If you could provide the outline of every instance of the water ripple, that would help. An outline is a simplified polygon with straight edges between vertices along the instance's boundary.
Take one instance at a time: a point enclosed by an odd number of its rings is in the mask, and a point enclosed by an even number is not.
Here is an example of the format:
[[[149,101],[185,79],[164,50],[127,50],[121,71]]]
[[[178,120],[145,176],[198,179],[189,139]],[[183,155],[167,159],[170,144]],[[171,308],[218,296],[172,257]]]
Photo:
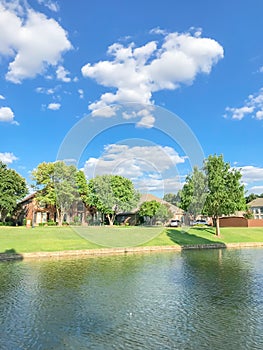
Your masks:
[[[0,265],[0,350],[42,350],[127,349],[181,349],[211,349],[252,350],[263,349],[263,274],[262,270],[263,249],[240,251],[210,251],[121,256],[68,260],[32,262],[8,262]]]

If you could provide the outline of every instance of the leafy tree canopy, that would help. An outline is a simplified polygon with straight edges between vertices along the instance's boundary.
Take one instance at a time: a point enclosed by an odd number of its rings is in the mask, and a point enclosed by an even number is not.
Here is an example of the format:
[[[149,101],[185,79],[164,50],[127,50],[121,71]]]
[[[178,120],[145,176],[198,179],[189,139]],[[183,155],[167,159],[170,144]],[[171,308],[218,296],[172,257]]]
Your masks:
[[[113,175],[107,174],[105,175],[97,176],[89,181],[88,188],[89,204],[96,207],[101,213],[105,214],[110,224],[113,225],[115,219],[116,213],[121,212],[128,211],[137,206],[139,199],[139,193],[135,189],[132,181],[124,177],[117,175]]]
[[[156,201],[157,200],[154,200],[150,201],[146,201],[141,204],[139,211],[139,216],[143,217],[147,217],[150,218],[150,222],[152,225],[152,220],[153,218],[156,214],[160,208],[161,207],[161,203]]]
[[[169,210],[168,206],[164,204],[161,204],[159,208],[157,210],[154,217],[156,221],[161,221],[163,223],[167,222],[167,221],[173,217],[173,213]]]
[[[252,193],[250,194],[249,195],[245,197],[246,203],[249,203],[253,200],[259,198],[263,198],[263,193],[259,195],[257,194]]]
[[[20,176],[16,171],[12,169],[8,169],[6,165],[0,161],[0,220],[5,221],[6,216],[14,210],[16,206],[18,201],[24,197],[28,192],[26,183],[25,179]]]
[[[206,198],[207,194],[207,184],[206,177],[203,171],[198,169],[197,167],[194,167],[192,174],[187,176],[183,188],[180,192],[180,201],[179,206],[191,216],[194,218],[198,215],[202,213]]]
[[[244,186],[240,182],[242,176],[239,170],[231,168],[229,163],[225,162],[222,155],[219,156],[215,155],[211,155],[204,161],[204,169],[207,180],[208,192],[205,203],[204,212],[208,215],[213,217],[216,221],[216,233],[219,237],[220,233],[219,222],[219,217],[223,215],[228,215],[232,214],[236,211],[245,209]]]
[[[163,198],[163,200],[176,206],[179,206],[180,200],[181,196],[180,198],[180,194],[181,190],[180,192],[179,190],[177,194],[171,193],[166,193]]]
[[[57,213],[59,224],[61,224],[65,213],[67,212],[74,201],[79,199],[79,196],[77,182],[77,170],[75,166],[71,165],[67,165],[61,161],[51,163],[46,163],[44,162],[38,165],[37,169],[32,172],[32,177],[36,184],[35,187],[37,190],[36,199],[38,202],[52,205],[56,206]]]
[[[195,167],[192,174],[187,176],[185,184],[181,192],[181,198],[180,207],[194,217],[200,214],[204,214],[213,217],[216,223],[216,234],[220,236],[219,217],[223,215],[229,215],[234,213],[238,210],[245,210],[244,186],[240,182],[242,174],[236,169],[232,169],[229,163],[225,162],[222,155],[210,155],[204,162],[203,171]]]

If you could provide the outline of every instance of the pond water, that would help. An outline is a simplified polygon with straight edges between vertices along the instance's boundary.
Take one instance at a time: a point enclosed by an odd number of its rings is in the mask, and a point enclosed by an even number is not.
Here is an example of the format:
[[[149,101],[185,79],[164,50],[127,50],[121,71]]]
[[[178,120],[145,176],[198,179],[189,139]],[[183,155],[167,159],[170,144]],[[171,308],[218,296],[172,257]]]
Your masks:
[[[238,350],[247,349],[263,349],[263,249],[185,251],[174,253],[157,253],[80,259],[7,262],[0,264],[0,350],[36,349],[75,349],[210,349]]]

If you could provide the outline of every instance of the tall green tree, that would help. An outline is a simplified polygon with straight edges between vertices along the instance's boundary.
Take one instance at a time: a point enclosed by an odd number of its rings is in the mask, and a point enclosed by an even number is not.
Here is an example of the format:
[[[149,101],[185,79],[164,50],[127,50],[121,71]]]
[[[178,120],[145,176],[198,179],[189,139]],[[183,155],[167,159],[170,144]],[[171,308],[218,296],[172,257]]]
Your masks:
[[[139,211],[139,216],[142,217],[148,217],[150,220],[150,224],[154,223],[153,222],[153,219],[156,214],[161,207],[161,203],[156,201],[157,200],[153,200],[151,201],[146,201],[141,204]]]
[[[253,200],[258,198],[262,198],[263,196],[263,195],[259,195],[253,193],[249,194],[249,195],[245,197],[246,201],[246,203],[249,203]]]
[[[38,165],[38,167],[32,173],[33,180],[35,181],[35,187],[37,190],[36,199],[39,203],[43,203],[51,205],[56,207],[57,217],[60,226],[62,223],[64,216],[69,210],[74,201],[79,199],[79,195],[77,187],[77,170],[75,166],[71,165],[67,165],[61,161],[50,163],[44,162]]]
[[[166,193],[163,198],[163,200],[176,206],[179,206],[180,202],[180,192],[182,191],[178,191],[176,194],[172,193]]]
[[[85,175],[83,171],[82,170],[78,170],[76,174],[76,180],[77,190],[79,194],[80,198],[87,208],[89,205],[89,198],[88,194],[89,190],[88,183]]]
[[[88,186],[89,205],[96,207],[98,211],[104,214],[108,220],[110,225],[113,225],[115,220],[116,214],[119,212],[129,211],[130,210],[137,206],[139,199],[139,193],[135,189],[132,181],[124,177],[117,175],[106,174],[106,175],[97,176],[89,181]]]
[[[18,174],[15,170],[7,168],[6,164],[0,161],[0,221],[5,221],[7,215],[12,213],[16,206],[18,201],[24,197],[28,192],[26,183],[25,179]]]
[[[156,221],[159,221],[163,223],[167,222],[169,219],[173,218],[173,214],[169,209],[167,205],[163,204],[161,204],[159,208],[157,210],[154,217]]]
[[[202,214],[207,194],[207,185],[206,176],[204,172],[196,167],[193,168],[193,173],[187,176],[185,183],[180,193],[180,201],[179,206],[186,212],[195,220],[196,216]]]
[[[219,220],[220,216],[233,214],[236,211],[245,209],[244,185],[240,183],[242,175],[239,170],[231,168],[229,163],[225,162],[222,155],[211,155],[204,161],[204,169],[207,179],[208,193],[206,198],[204,210],[207,215],[212,216],[216,224],[216,235],[220,237],[220,231]]]

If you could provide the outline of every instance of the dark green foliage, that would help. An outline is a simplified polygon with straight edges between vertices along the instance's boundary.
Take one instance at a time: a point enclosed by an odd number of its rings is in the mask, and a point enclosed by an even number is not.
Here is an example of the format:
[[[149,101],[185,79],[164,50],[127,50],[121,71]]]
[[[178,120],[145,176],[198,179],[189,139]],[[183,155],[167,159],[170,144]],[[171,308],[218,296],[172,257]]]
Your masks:
[[[11,214],[17,205],[17,202],[24,197],[28,192],[25,179],[20,176],[16,171],[12,169],[8,169],[6,165],[0,161],[0,220],[4,222],[8,214]]]
[[[263,198],[263,193],[259,195],[257,194],[252,193],[250,194],[249,195],[245,197],[246,203],[249,203],[253,200],[259,198]]]
[[[89,204],[89,198],[88,194],[89,190],[87,180],[83,171],[79,170],[76,174],[76,180],[77,190],[79,194],[80,198],[85,205],[88,206]]]
[[[154,200],[150,201],[146,201],[141,204],[139,211],[139,216],[141,217],[145,217],[150,219],[150,224],[152,224],[153,218],[161,207],[161,203],[158,202]]]

